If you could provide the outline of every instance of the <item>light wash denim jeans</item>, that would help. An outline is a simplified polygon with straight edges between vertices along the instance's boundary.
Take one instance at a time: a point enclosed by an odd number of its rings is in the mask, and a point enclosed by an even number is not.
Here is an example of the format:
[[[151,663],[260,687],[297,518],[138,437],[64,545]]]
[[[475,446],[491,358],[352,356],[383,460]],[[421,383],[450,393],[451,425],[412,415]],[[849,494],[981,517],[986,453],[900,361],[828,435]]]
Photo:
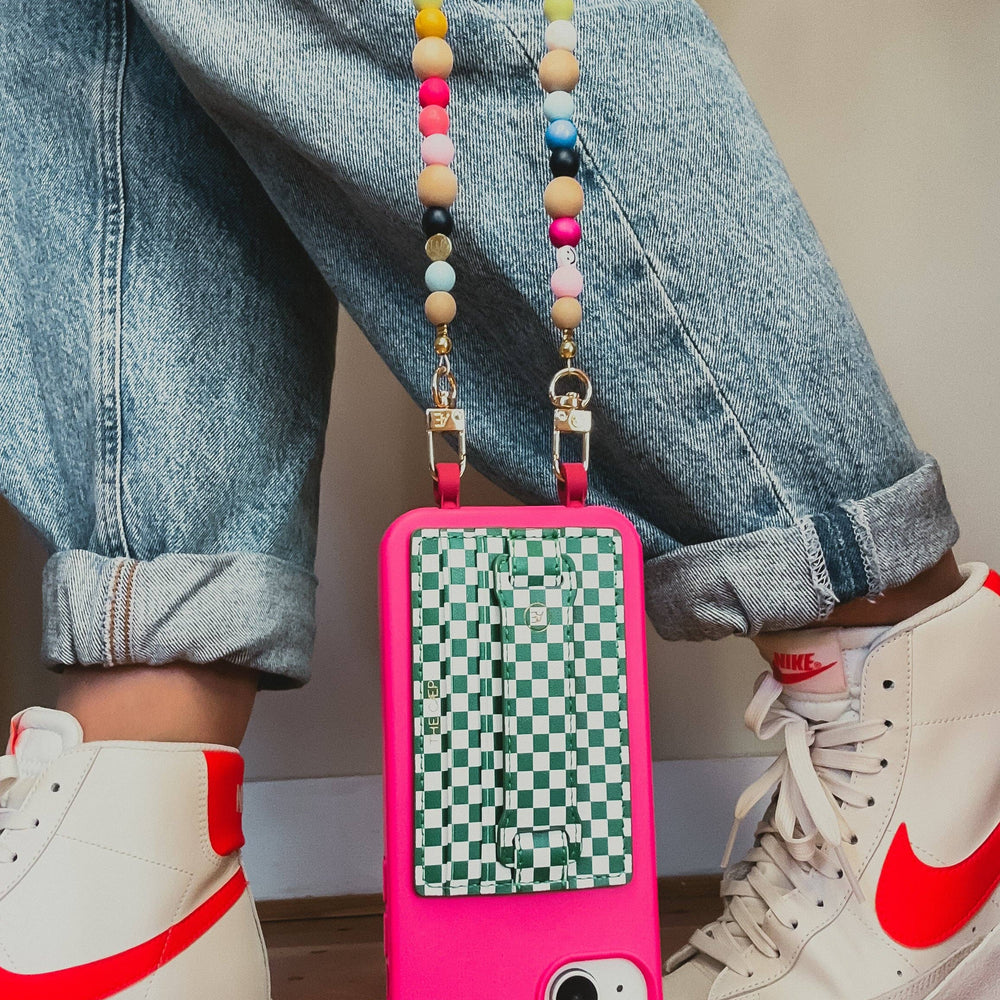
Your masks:
[[[415,185],[419,164],[412,0],[32,0],[0,0],[0,490],[52,548],[44,579],[44,660],[48,665],[227,660],[261,670],[266,688],[304,683],[313,636],[317,494],[339,299],[412,395],[426,404],[431,332],[422,314],[424,253]],[[825,253],[714,28],[692,0],[577,0],[582,80],[577,92],[584,192],[582,360],[597,385],[590,499],[628,513],[645,542],[649,615],[658,631],[674,639],[790,628],[822,619],[836,603],[902,584],[938,560],[958,536],[935,461],[914,447]],[[447,0],[455,57],[451,112],[461,190],[455,209],[456,346],[473,463],[520,499],[554,502],[547,380],[558,365],[547,281],[553,263],[540,196],[549,177],[536,66],[544,50],[541,0]]]

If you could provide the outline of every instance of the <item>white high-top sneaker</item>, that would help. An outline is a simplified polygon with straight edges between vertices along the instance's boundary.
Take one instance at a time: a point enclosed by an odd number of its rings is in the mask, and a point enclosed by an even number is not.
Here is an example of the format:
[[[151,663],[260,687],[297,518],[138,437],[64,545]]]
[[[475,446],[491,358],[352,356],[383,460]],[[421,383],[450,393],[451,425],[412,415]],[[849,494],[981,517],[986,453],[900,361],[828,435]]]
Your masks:
[[[270,1000],[266,954],[252,897],[240,864],[243,761],[236,749],[212,745],[128,742],[82,742],[82,730],[71,714],[33,707],[13,717],[7,753],[0,762],[0,998],[24,1000]]]
[[[888,629],[819,629],[763,636],[757,643],[774,671],[763,676],[746,714],[748,726],[763,738],[781,734],[785,748],[769,771],[743,795],[737,807],[737,822],[769,791],[776,789],[752,850],[723,880],[724,915],[700,931],[665,964],[664,1000],[996,1000],[1000,992],[1000,576],[979,564],[962,567],[967,582],[959,591],[904,623]]]

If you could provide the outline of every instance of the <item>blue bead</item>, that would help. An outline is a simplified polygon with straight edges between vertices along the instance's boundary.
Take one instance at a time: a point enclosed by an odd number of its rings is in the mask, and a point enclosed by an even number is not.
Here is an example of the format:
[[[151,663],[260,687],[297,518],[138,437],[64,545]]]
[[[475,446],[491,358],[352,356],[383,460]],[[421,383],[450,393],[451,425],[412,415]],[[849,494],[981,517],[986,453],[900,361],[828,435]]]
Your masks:
[[[543,105],[543,111],[546,117],[551,121],[559,119],[571,119],[575,108],[573,95],[567,91],[553,91],[546,96]]]
[[[547,126],[545,136],[546,143],[550,149],[571,148],[575,145],[577,138],[577,129],[571,120],[558,119],[553,121]]]
[[[451,291],[455,285],[456,275],[454,269],[447,261],[440,260],[431,262],[425,271],[425,281],[427,288],[431,291]]]

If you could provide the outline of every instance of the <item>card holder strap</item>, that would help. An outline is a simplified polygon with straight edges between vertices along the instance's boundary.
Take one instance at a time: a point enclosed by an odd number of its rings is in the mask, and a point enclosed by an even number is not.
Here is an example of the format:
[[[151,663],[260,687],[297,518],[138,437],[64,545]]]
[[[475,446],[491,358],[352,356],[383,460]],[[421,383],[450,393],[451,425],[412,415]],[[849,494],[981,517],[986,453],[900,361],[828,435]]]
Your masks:
[[[573,607],[578,589],[578,573],[559,536],[511,536],[492,564],[492,586],[501,614],[503,697],[503,806],[497,829],[498,861],[514,870],[517,882],[526,883],[567,881],[571,862],[579,858],[581,846],[581,823],[577,808],[576,678],[573,639]]]

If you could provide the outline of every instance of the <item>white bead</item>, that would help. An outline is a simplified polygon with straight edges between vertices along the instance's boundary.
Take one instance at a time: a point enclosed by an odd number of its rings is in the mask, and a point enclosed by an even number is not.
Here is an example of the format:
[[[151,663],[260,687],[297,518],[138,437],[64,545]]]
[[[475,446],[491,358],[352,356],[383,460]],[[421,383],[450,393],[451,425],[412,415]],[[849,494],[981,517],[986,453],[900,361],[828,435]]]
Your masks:
[[[557,253],[557,263],[559,266],[568,265],[574,265],[577,260],[576,248],[566,245],[558,248]]]
[[[554,20],[548,24],[545,34],[546,46],[548,50],[559,49],[566,49],[572,51],[576,48],[577,37],[576,28],[570,20]]]
[[[448,262],[443,260],[438,260],[430,263],[425,272],[425,283],[430,292],[441,291],[450,292],[455,285],[456,275],[454,270]]]
[[[569,120],[573,117],[575,106],[573,95],[566,91],[553,91],[547,95],[543,103],[543,111],[548,120],[565,119]]]

